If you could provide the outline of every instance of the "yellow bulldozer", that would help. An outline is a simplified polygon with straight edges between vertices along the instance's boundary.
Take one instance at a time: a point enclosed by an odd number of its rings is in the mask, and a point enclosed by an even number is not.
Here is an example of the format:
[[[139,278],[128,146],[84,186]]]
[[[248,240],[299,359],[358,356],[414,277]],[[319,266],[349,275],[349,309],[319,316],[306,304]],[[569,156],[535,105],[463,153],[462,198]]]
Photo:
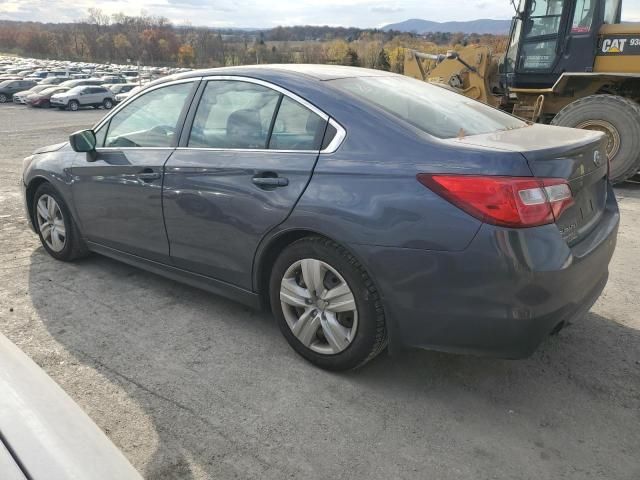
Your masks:
[[[495,57],[487,46],[472,45],[440,55],[426,54],[411,50],[405,58],[405,74],[443,86],[531,121],[604,132],[608,139],[607,151],[610,163],[610,178],[614,183],[623,181],[640,171],[640,23],[621,23],[622,0],[520,0],[518,5],[512,0],[516,13],[513,19],[506,53]]]

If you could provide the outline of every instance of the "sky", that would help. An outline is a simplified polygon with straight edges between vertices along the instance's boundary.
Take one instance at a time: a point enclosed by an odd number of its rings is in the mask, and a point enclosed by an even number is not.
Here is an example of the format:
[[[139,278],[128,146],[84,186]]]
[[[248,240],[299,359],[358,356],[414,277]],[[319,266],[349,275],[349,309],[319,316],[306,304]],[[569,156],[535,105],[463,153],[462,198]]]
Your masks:
[[[508,0],[282,0],[100,0],[0,0],[0,19],[11,20],[28,20],[50,22],[68,22],[86,17],[87,8],[95,7],[109,13],[123,12],[129,15],[138,15],[143,10],[150,14],[166,17],[175,24],[190,24],[198,26],[248,28],[266,28],[281,25],[325,25],[367,27],[377,27],[411,18],[420,18],[435,21],[458,21],[482,18],[503,19],[511,18],[513,10]],[[623,20],[640,22],[640,0],[624,0]]]

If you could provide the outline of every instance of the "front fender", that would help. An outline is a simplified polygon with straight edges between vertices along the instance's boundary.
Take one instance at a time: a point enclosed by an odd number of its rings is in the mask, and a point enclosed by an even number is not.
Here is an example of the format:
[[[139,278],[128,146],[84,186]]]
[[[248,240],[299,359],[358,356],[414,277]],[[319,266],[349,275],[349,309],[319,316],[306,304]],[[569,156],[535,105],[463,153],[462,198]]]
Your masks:
[[[73,183],[72,166],[75,156],[79,155],[71,149],[68,143],[54,146],[59,148],[43,153],[38,153],[25,159],[25,164],[23,172],[23,177],[25,200],[30,218],[32,221],[30,201],[37,187],[41,182],[45,181],[49,183],[58,191],[74,219],[77,223],[78,217],[74,206],[71,186]]]

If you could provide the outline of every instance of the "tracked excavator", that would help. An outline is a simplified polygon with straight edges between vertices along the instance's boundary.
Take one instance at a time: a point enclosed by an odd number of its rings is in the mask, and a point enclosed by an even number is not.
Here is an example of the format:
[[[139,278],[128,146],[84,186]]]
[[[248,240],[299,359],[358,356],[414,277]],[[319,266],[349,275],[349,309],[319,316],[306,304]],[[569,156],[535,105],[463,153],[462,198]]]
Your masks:
[[[640,23],[621,23],[622,0],[519,0],[512,0],[516,13],[512,21],[507,51],[499,56],[494,56],[488,46],[470,45],[459,50],[437,55],[422,53],[412,50],[405,57],[405,74],[443,86],[531,121],[563,126],[601,131],[608,137],[607,152],[610,163],[610,178],[615,184],[636,175],[640,169]]]

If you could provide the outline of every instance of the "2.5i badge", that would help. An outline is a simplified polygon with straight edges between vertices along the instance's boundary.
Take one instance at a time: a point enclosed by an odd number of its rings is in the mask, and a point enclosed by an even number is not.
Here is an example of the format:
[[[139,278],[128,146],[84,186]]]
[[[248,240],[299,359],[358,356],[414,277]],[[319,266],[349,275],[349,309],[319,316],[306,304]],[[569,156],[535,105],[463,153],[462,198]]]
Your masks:
[[[600,55],[640,55],[640,37],[634,36],[615,36],[610,37],[606,37],[602,39],[600,47]]]

